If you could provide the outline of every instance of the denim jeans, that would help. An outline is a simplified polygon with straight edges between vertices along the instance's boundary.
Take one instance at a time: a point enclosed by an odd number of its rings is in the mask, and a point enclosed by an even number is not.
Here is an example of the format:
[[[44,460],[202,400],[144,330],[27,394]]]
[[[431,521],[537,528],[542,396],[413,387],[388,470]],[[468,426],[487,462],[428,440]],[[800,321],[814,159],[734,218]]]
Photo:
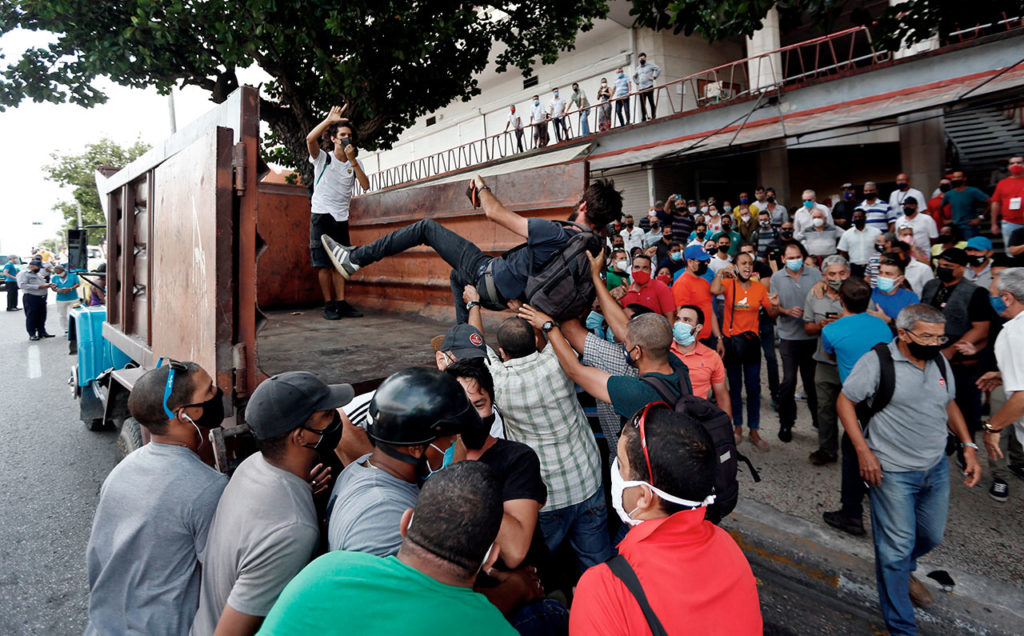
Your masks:
[[[744,381],[746,386],[747,424],[750,430],[759,430],[760,398],[760,361],[753,364],[744,364],[734,360],[727,354],[725,364],[729,387],[729,392],[734,426],[743,426],[743,405],[741,395]]]
[[[1010,238],[1011,235],[1015,230],[1024,228],[1024,224],[1018,224],[1007,222],[1004,218],[1001,222],[1001,232],[1004,244],[1004,249],[1009,246]]]
[[[552,599],[544,599],[522,605],[508,619],[513,628],[522,636],[563,636],[568,633],[569,612],[559,603]]]
[[[428,245],[446,262],[453,268],[450,278],[451,286],[458,324],[466,323],[468,319],[468,312],[462,299],[464,285],[475,285],[480,269],[492,258],[480,250],[475,244],[451,231],[431,219],[425,219],[394,231],[369,244],[353,249],[350,255],[353,262],[362,267],[399,253],[419,245]]]
[[[621,127],[630,123],[629,101],[629,97],[623,97],[615,100],[615,113]],[[624,116],[622,115],[624,110]]]
[[[772,319],[766,316],[761,316],[759,324],[759,333],[770,392],[771,399],[777,401],[780,384],[778,362],[776,351],[774,323]]]
[[[556,117],[552,119],[556,137],[556,141],[559,142],[569,139],[569,133],[565,117]]]
[[[523,142],[524,130],[522,129],[515,129],[515,133],[517,148],[517,152],[523,152],[524,150]]]
[[[814,384],[816,361],[812,358],[817,346],[817,339],[797,340],[781,339],[780,346],[783,370],[783,375],[778,395],[780,426],[784,428],[790,428],[795,424],[796,414],[795,392],[798,370],[807,396],[807,404],[812,416],[812,421],[816,424],[818,419],[816,394]]]
[[[858,457],[848,435],[844,432],[841,439],[841,502],[843,515],[852,519],[863,521],[863,500],[868,488],[860,474]]]
[[[838,448],[838,428],[839,428],[836,404],[842,385],[839,379],[838,369],[836,365],[819,362],[816,366],[814,386],[818,402],[818,430],[819,450],[833,455],[837,454]]]
[[[870,502],[879,600],[884,620],[891,634],[916,634],[916,622],[909,592],[909,576],[917,568],[917,559],[930,551],[942,541],[947,516],[950,484],[948,459],[943,455],[932,468],[920,471],[898,472],[883,471],[881,485],[871,488]]]
[[[549,551],[553,553],[564,540],[568,539],[576,555],[581,572],[592,566],[602,563],[614,555],[608,533],[607,512],[603,487],[599,487],[594,494],[582,502],[552,511],[541,511],[539,515],[539,524]]]
[[[589,108],[585,108],[580,111],[580,132],[581,136],[586,136],[590,135],[589,122]]]

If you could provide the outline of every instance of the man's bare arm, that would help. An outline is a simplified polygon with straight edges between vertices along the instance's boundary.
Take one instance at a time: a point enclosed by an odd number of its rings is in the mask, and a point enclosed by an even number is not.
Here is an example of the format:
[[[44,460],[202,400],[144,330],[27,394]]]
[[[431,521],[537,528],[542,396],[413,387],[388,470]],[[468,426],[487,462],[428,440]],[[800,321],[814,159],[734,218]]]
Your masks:
[[[314,160],[318,157],[320,150],[319,140],[323,134],[331,124],[338,122],[347,121],[343,116],[348,107],[347,103],[343,108],[338,106],[332,107],[327,117],[314,128],[306,137],[308,153]]]
[[[592,280],[600,306],[606,322],[611,329],[615,337],[621,342],[625,341],[626,330],[628,319],[622,307],[611,294],[606,285],[600,276],[604,262],[604,250],[596,256],[588,254],[591,267]]]
[[[528,238],[528,220],[505,207],[493,194],[489,189],[483,189],[486,185],[480,176],[475,176],[472,183],[476,186],[481,205],[488,219],[524,238]]]
[[[552,347],[563,369],[568,377],[578,384],[588,393],[596,399],[606,402],[611,402],[607,389],[607,382],[611,375],[594,367],[585,366],[581,363],[558,327],[554,327],[548,334],[548,342]],[[523,305],[518,314],[537,329],[551,318],[534,309],[528,305]]]

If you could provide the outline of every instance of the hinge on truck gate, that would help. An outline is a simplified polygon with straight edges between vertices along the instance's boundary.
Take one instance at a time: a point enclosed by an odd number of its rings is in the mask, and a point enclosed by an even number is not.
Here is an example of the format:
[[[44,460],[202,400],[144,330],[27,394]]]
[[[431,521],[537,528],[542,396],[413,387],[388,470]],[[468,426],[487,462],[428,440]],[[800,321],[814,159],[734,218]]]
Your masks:
[[[246,148],[244,142],[240,142],[234,145],[232,153],[232,163],[233,187],[236,195],[244,195],[246,187]]]

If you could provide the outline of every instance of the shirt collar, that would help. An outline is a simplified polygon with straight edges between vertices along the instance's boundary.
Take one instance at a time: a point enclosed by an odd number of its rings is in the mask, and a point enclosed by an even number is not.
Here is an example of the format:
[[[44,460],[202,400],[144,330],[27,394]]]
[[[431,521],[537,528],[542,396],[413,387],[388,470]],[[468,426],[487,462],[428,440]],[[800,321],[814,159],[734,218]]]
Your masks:
[[[645,521],[631,528],[620,544],[620,547],[629,547],[650,540],[659,540],[666,539],[670,541],[677,539],[681,536],[688,535],[700,531],[705,519],[706,508],[702,508],[681,511],[669,516]]]

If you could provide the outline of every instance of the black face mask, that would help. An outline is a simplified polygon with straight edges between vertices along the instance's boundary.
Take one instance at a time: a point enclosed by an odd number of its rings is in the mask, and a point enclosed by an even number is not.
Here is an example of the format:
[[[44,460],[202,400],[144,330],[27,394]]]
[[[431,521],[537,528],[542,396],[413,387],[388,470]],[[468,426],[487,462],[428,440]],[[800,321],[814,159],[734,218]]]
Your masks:
[[[855,227],[858,229],[862,229],[865,227],[866,223],[866,219],[855,219],[853,222]]]
[[[938,267],[936,270],[936,276],[941,282],[945,283],[952,282],[955,277],[954,269],[949,267]]]
[[[713,256],[717,252],[717,248],[716,247],[712,247],[710,248],[706,248],[705,250],[708,254]]]
[[[874,247],[876,252],[880,253],[884,252],[886,246],[875,243]]]
[[[701,239],[703,239],[704,238],[706,234],[706,230],[700,230],[696,232],[696,236]]]
[[[873,201],[877,199],[877,193],[871,192],[870,193],[866,192],[865,195],[865,199],[868,201]]]
[[[703,276],[707,272],[708,268],[708,263],[705,261],[701,261],[698,265],[696,273],[697,276]]]
[[[963,185],[963,180],[951,180],[951,183],[953,188],[957,188]]]
[[[212,398],[206,402],[187,405],[180,408],[200,407],[203,411],[202,416],[192,421],[198,426],[205,428],[215,428],[221,426],[224,418],[223,395],[223,391],[218,389],[216,394]]]
[[[985,263],[986,257],[981,255],[971,257],[971,265],[976,266],[980,266]]]
[[[717,251],[723,254],[729,253],[728,252],[731,246],[727,245],[720,245],[717,247]]]
[[[912,341],[907,342],[908,349],[912,356],[919,360],[928,361],[936,359],[941,352],[942,346],[940,345],[923,345],[911,340]]]
[[[947,192],[953,188],[950,184],[940,184],[939,189],[942,192]]]
[[[908,189],[909,187],[910,186],[906,183],[897,183],[897,188],[902,191],[904,191]]]
[[[343,428],[340,414],[335,412],[334,418],[329,426],[321,431],[316,431],[307,428],[310,432],[319,433],[321,438],[311,447],[320,454],[326,454],[334,451],[341,441]]]
[[[731,230],[731,225],[726,224],[722,224],[722,231],[728,234]]]
[[[776,200],[774,196],[768,196],[766,200],[769,203],[775,203]]]
[[[904,213],[906,216],[911,217],[917,213],[917,209],[913,207],[908,207],[904,206]]]
[[[481,418],[483,423],[489,431],[491,427],[494,423],[496,419],[496,413],[492,410],[491,415]]]
[[[782,239],[792,239],[793,235],[793,231],[789,230],[783,230],[779,232]]]

